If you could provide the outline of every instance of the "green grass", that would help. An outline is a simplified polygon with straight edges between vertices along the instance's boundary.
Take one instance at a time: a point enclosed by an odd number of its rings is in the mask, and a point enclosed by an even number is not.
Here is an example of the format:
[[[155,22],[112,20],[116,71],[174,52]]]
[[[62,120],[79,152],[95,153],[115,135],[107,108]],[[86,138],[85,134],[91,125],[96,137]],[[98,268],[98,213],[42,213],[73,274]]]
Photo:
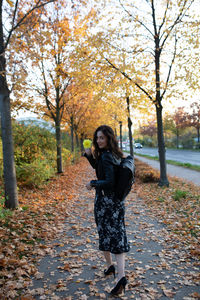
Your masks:
[[[12,211],[8,209],[7,210],[4,206],[5,199],[3,194],[3,190],[1,188],[0,191],[0,219],[5,219],[7,217],[12,215]]]
[[[176,201],[180,201],[180,199],[184,198],[185,199],[188,193],[186,192],[188,191],[184,191],[177,189],[179,190],[175,190],[173,197],[174,200]]]
[[[197,171],[200,171],[200,166],[196,165],[193,165],[189,163],[183,163],[171,160],[166,160],[166,161],[168,164],[180,166],[190,169]],[[136,153],[136,155],[148,158],[153,160],[157,160],[158,162],[159,158],[158,156],[153,156],[142,154]]]

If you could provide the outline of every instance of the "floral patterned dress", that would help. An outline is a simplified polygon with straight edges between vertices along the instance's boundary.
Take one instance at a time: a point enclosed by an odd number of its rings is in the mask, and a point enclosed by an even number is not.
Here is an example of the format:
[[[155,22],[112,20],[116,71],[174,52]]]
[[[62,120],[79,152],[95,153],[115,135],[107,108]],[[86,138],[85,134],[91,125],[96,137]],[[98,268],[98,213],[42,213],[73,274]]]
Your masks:
[[[108,251],[115,254],[119,254],[124,252],[128,252],[130,248],[127,239],[124,219],[125,213],[125,208],[124,201],[116,201],[114,194],[109,197],[102,194],[96,194],[94,208],[95,221],[96,223],[99,236],[99,249],[103,251]]]

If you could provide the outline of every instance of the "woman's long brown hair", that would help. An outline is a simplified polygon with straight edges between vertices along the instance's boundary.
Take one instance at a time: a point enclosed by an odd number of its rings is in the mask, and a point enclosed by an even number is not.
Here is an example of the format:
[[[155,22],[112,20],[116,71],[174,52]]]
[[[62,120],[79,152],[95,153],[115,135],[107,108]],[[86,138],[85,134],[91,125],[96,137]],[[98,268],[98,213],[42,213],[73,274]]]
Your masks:
[[[123,153],[119,147],[118,144],[118,142],[114,133],[113,129],[109,126],[105,125],[101,125],[95,130],[93,138],[94,153],[94,157],[97,159],[101,153],[103,151],[98,147],[97,140],[97,134],[100,130],[107,138],[107,149],[114,155],[119,158],[121,158],[123,157]]]

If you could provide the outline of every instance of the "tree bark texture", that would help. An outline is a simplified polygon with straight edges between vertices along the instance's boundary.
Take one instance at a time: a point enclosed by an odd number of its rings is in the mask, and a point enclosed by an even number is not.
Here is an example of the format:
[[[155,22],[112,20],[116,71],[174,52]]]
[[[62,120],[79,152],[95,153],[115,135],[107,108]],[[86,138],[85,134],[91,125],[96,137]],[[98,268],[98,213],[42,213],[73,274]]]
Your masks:
[[[2,17],[2,11],[3,1],[1,0],[0,3],[0,109],[1,123],[2,133],[3,155],[4,179],[5,201],[5,206],[8,208],[16,208],[18,205],[17,184],[16,177],[14,158],[14,151],[12,133],[11,114],[10,107],[10,103],[9,92],[6,77],[6,65],[5,52],[4,39]]]
[[[161,52],[160,45],[160,41],[159,37],[156,33],[155,36],[155,75],[156,79],[155,83],[156,91],[156,101],[155,105],[156,105],[157,125],[157,129],[158,147],[160,166],[160,176],[159,185],[162,186],[169,186],[169,182],[167,178],[166,165],[165,145],[164,138],[163,130],[162,111],[162,106],[161,101],[162,101],[160,89],[160,56]]]
[[[120,147],[122,151],[122,122],[121,121],[119,122],[120,128]]]
[[[79,148],[79,143],[80,145],[79,141],[79,138],[77,133],[75,133],[76,141],[76,147]]]
[[[176,148],[179,149],[179,130],[180,129],[176,128]]]
[[[82,133],[81,135],[80,142],[81,152],[85,151],[84,150],[83,143],[84,138]]]
[[[159,185],[162,186],[169,186],[169,182],[167,178],[166,163],[166,155],[164,138],[163,131],[162,112],[162,106],[158,106],[156,105],[157,123],[157,131],[158,147],[160,166],[160,178]]]
[[[60,124],[59,120],[57,120],[55,126],[56,124],[56,136],[57,152],[57,171],[58,173],[62,173],[63,172],[62,165],[62,154],[61,137],[61,131]]]
[[[15,166],[14,159],[14,151],[12,133],[12,129],[10,111],[10,104],[9,93],[7,96],[0,91],[0,100],[1,122],[2,135],[3,153],[3,166],[5,197],[5,204],[6,208],[8,208],[13,209],[18,207],[18,201],[17,186]]]
[[[78,129],[77,123],[75,126],[74,124],[75,138],[76,142],[76,146],[78,149],[80,144],[79,141],[78,131],[77,133]]]
[[[70,126],[71,132],[71,151],[73,154],[74,150],[74,126],[73,117],[72,115],[70,122],[71,120],[70,124],[71,122]]]
[[[128,120],[128,127],[129,137],[130,149],[130,153],[133,157],[134,155],[133,149],[133,145],[132,130],[132,121],[130,115],[130,100],[128,95],[126,99],[127,100],[127,104]]]

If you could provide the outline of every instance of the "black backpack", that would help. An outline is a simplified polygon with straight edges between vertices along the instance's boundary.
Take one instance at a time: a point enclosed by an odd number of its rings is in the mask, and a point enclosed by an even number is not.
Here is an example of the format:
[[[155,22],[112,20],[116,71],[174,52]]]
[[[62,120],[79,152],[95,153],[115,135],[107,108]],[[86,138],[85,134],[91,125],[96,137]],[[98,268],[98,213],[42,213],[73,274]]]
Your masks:
[[[130,155],[125,158],[122,158],[120,165],[117,166],[116,170],[116,174],[115,193],[116,199],[122,200],[128,195],[131,190],[132,186],[134,182],[135,168],[134,162],[134,158]]]

